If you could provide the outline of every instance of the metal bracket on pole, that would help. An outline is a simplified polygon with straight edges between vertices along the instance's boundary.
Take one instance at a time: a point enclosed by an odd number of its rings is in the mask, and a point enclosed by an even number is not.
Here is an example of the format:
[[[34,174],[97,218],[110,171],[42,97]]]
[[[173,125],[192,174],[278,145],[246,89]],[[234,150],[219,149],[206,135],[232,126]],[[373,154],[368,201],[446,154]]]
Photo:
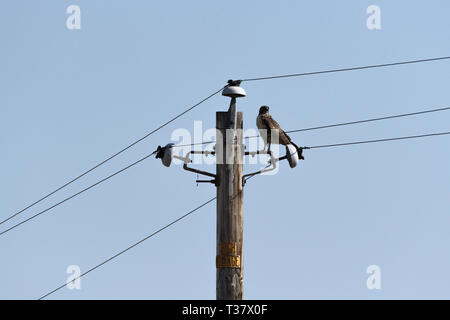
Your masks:
[[[216,174],[200,170],[190,167],[187,166],[187,164],[192,162],[192,161],[189,156],[191,154],[210,154],[214,155],[215,153],[214,151],[210,152],[211,151],[189,151],[186,155],[185,157],[173,156],[173,157],[183,161],[184,162],[183,167],[184,170],[211,177],[215,179],[211,180],[196,180],[197,183],[202,183],[206,182],[209,183],[213,183],[218,186],[218,180]]]
[[[272,165],[270,166],[272,167],[267,167],[258,171],[243,175],[242,180],[242,185],[244,186],[246,182],[246,177],[251,177],[258,174],[261,174],[272,171],[276,169],[276,164],[279,160],[281,158],[275,158],[272,153],[271,151],[266,151],[262,150],[262,151],[245,152],[244,154],[253,156],[257,154],[269,154],[271,159],[269,161],[269,166]]]

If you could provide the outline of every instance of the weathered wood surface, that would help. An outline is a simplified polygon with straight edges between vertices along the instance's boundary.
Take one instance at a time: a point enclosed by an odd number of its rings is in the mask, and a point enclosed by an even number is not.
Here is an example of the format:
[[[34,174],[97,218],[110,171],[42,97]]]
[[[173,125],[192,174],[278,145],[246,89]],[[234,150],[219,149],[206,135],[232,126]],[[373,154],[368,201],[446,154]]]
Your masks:
[[[216,250],[217,254],[216,261],[217,270],[216,277],[216,298],[219,300],[239,300],[243,299],[243,197],[242,178],[243,172],[242,167],[243,159],[242,128],[243,116],[241,112],[237,113],[236,120],[236,139],[233,139],[234,134],[230,127],[233,125],[234,119],[230,121],[230,114],[227,112],[216,112],[217,141],[216,148],[217,172],[216,172],[219,185],[217,187],[217,246]]]

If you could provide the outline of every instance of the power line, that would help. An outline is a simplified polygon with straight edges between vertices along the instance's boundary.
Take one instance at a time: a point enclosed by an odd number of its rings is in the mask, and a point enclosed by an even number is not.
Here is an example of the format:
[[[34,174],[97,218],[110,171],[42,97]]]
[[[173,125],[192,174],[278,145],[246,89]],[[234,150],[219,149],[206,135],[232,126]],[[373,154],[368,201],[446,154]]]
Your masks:
[[[200,145],[210,144],[216,142],[216,140],[210,140],[212,141],[201,142],[189,144],[178,145],[174,145],[170,147],[172,148],[185,147],[191,146]],[[244,137],[244,139],[246,138],[248,137]]]
[[[428,137],[446,135],[450,134],[450,132],[441,132],[439,133],[432,133],[419,135],[388,138],[372,140],[361,141],[351,142],[339,143],[335,144],[321,145],[306,147],[303,148],[305,149],[315,149],[324,148],[335,147],[352,145],[363,144],[382,142],[398,140],[412,139]]]
[[[73,198],[84,192],[122,172],[135,165],[141,162],[156,153],[156,151],[142,158],[122,169],[105,178],[65,199],[46,209],[41,211],[25,220],[9,228],[4,231],[0,232],[0,236],[25,223],[48,211]],[[414,139],[427,137],[447,135],[450,134],[450,132],[442,132],[438,133],[432,133],[419,135],[387,138],[372,140],[358,141],[324,145],[311,146],[307,147],[303,147],[303,149],[314,149],[344,146],[352,145],[373,143],[390,141],[410,139]]]
[[[8,221],[19,214],[28,209],[66,187],[79,179],[117,156],[161,129],[209,99],[221,91],[224,87],[221,88],[202,100],[171,119],[145,135],[109,157],[58,188],[32,203],[26,207],[0,222],[0,225]],[[348,68],[327,70],[303,73],[280,75],[265,77],[243,79],[242,81],[252,81],[274,79],[281,78],[305,76],[312,75],[329,73],[349,71],[373,68],[385,67],[392,66],[425,62],[427,62],[450,59],[449,55],[444,57],[432,58],[391,63],[383,64],[354,67]]]
[[[442,108],[427,110],[416,112],[401,114],[394,115],[376,118],[361,120],[349,122],[346,122],[334,124],[308,128],[286,131],[286,133],[292,133],[306,131],[321,129],[342,126],[351,125],[364,123],[377,121],[390,119],[410,116],[422,114],[442,111],[449,110],[450,108],[450,107],[444,107]]]
[[[8,221],[21,213],[37,204],[86,175],[135,145],[166,126],[188,112],[195,108],[199,105],[211,98],[218,93],[223,90],[224,87],[222,87],[210,95],[169,120],[145,135],[109,157],[58,188],[37,200],[26,207],[5,219],[0,221],[0,225]],[[252,81],[273,79],[280,78],[295,77],[312,75],[328,73],[349,71],[373,68],[385,67],[392,66],[425,62],[427,62],[450,59],[449,55],[444,57],[432,58],[417,60],[406,61],[374,65],[363,66],[347,68],[318,71],[313,72],[301,73],[255,78],[248,78],[240,81]],[[317,129],[320,128],[307,128],[298,130],[288,131],[289,132],[303,131]],[[205,142],[203,143],[190,144],[193,145],[206,144],[212,142]],[[368,122],[369,120],[365,121],[357,122],[354,123]],[[324,127],[338,126],[336,125],[331,125]],[[186,146],[184,144],[176,147]],[[375,121],[374,119],[369,121]],[[353,124],[352,122],[347,124]]]
[[[450,107],[443,107],[439,108],[431,109],[414,112],[386,116],[355,121],[338,123],[326,125],[304,128],[285,131],[287,133],[292,133],[323,129],[328,128],[358,124],[378,121],[391,119],[412,116],[430,113],[443,111],[450,110]],[[198,145],[210,144],[215,142],[215,140],[209,141],[190,144],[178,145],[172,147],[182,147]],[[245,139],[257,138],[261,135],[257,135],[253,136],[247,136],[243,138]]]
[[[400,65],[411,64],[426,62],[436,61],[450,59],[450,56],[446,56],[444,57],[432,58],[417,60],[406,61],[390,63],[373,65],[362,66],[346,68],[339,69],[335,69],[319,71],[300,73],[281,75],[270,76],[266,77],[250,78],[241,80],[242,82],[247,81],[254,81],[274,79],[305,76],[332,73],[350,71],[366,69],[375,68],[394,66]]]
[[[216,197],[214,197],[182,216],[144,238],[123,250],[104,261],[98,264],[71,281],[74,281],[84,276],[114,259],[135,247],[150,238],[193,213],[216,199]],[[439,133],[433,133],[420,135],[389,138],[382,139],[351,142],[323,145],[312,146],[308,147],[304,147],[304,149],[313,149],[333,147],[351,145],[371,143],[398,140],[408,139],[412,139],[435,136],[444,135],[450,134],[450,132],[443,132]],[[39,298],[40,301],[45,298],[59,290],[65,287],[68,284],[66,283],[62,285],[51,291]],[[247,180],[253,177],[254,176],[250,176]]]
[[[73,281],[77,280],[91,272],[107,263],[128,251],[135,247],[164,230],[183,219],[216,199],[216,197],[211,199],[192,210],[161,228],[144,238],[116,254],[93,267],[72,280]],[[62,285],[42,296],[37,300],[42,300],[50,295],[63,288],[68,284],[66,283]]]
[[[29,205],[0,222],[0,225],[8,221],[21,213],[37,204],[59,191],[101,166],[132,147],[148,137],[166,126],[177,119],[206,101],[211,98],[218,93],[222,91],[224,87],[221,88],[199,102],[190,107],[181,113],[175,116],[155,129],[151,131],[145,135],[114,154],[71,180]]]
[[[342,146],[362,144],[381,142],[390,141],[410,139],[437,136],[446,135],[450,134],[450,132],[442,132],[438,133],[434,133],[411,136],[397,137],[363,141],[349,142],[335,144],[323,145],[312,146],[306,147],[301,147],[304,149],[317,149],[322,148]],[[317,127],[304,129],[300,129],[292,131],[285,131],[288,132],[295,132],[315,129],[319,129],[329,127],[336,126],[338,125],[331,125],[329,126]],[[204,144],[213,142],[215,141],[208,141],[210,142],[198,143],[196,144]],[[180,146],[190,146],[195,144],[181,145]],[[249,138],[259,137],[259,136],[244,137]],[[360,123],[358,122],[353,122],[347,124]],[[364,121],[372,121],[370,120],[361,120]],[[178,147],[177,145],[173,147]],[[384,118],[379,118],[382,119]]]
[[[145,160],[156,153],[156,151],[153,152],[125,167],[108,176],[84,189],[70,196],[51,206],[26,219],[20,222],[1,232],[0,231],[0,236],[1,236],[10,231],[31,220],[45,213],[54,208],[75,197],[83,193],[107,180],[124,171],[132,167]]]

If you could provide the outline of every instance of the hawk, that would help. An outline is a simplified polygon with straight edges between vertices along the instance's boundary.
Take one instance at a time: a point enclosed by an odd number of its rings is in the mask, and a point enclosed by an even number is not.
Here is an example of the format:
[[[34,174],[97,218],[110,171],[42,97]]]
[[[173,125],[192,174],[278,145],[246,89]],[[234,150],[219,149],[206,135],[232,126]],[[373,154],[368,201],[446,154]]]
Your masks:
[[[265,150],[267,144],[269,152],[272,141],[272,135],[274,135],[273,130],[278,130],[279,142],[273,141],[276,143],[287,146],[290,145],[294,146],[298,153],[299,159],[304,159],[302,152],[302,148],[298,147],[285,132],[281,129],[279,125],[272,117],[269,113],[269,106],[260,106],[258,117],[257,115],[256,124],[265,144],[264,149]]]

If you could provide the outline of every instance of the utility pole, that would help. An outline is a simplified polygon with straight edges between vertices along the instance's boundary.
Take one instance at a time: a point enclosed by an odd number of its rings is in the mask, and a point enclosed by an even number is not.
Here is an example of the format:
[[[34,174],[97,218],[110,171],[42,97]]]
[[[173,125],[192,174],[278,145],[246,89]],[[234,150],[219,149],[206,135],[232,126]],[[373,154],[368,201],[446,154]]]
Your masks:
[[[244,153],[242,129],[243,125],[243,117],[242,112],[236,112],[236,97],[245,96],[243,89],[241,95],[222,93],[232,98],[228,112],[216,112],[216,175],[217,197],[217,231],[216,264],[216,300],[243,300],[243,179],[243,157]],[[242,88],[234,87],[237,91]]]
[[[156,157],[161,159],[163,165],[170,167],[173,157],[184,162],[183,169],[192,172],[214,178],[210,180],[197,180],[197,183],[214,183],[217,189],[217,207],[216,282],[216,300],[243,300],[243,188],[246,180],[255,175],[275,170],[278,161],[288,159],[290,166],[295,167],[298,161],[297,150],[293,153],[288,150],[286,156],[275,158],[271,152],[263,150],[249,151],[244,151],[243,138],[243,113],[236,110],[236,99],[246,96],[245,90],[239,86],[241,81],[228,80],[228,85],[223,88],[222,95],[231,98],[230,106],[227,112],[216,112],[216,144],[215,151],[190,151],[183,157],[174,154],[172,142],[163,147],[158,146]],[[254,156],[258,154],[266,154],[270,156],[269,166],[252,173],[243,174],[243,161],[244,155]],[[189,157],[193,154],[216,155],[216,174],[207,172],[188,166],[192,161]]]

